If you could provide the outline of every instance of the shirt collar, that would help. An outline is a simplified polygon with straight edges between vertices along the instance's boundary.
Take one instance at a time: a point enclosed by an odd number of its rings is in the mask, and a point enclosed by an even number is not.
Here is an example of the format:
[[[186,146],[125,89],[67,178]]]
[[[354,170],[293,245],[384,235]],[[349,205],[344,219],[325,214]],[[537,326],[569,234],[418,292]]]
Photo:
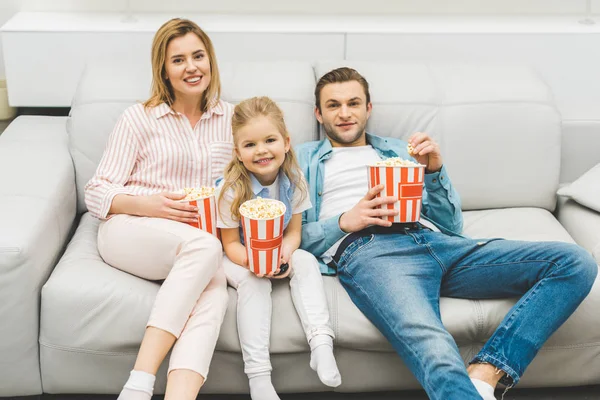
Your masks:
[[[255,196],[259,194],[262,190],[268,187],[269,186],[263,186],[258,180],[255,176],[254,174],[250,173],[251,184],[253,193]],[[279,175],[274,182],[273,184],[274,184],[278,181],[279,177]]]
[[[366,133],[366,139],[367,145],[371,145],[375,149],[385,152],[393,150],[389,145],[386,139],[378,136]],[[328,159],[333,150],[333,148],[329,139],[325,138],[319,147],[318,156],[319,156],[319,160]]]
[[[367,144],[369,144],[374,148],[382,152],[390,152],[390,151],[396,154],[396,151],[391,147],[386,138],[366,133],[366,138]]]
[[[259,194],[263,190],[269,186],[263,186],[257,179],[254,174],[250,173],[250,177],[252,189],[252,191],[255,196]],[[279,182],[283,189],[287,190],[291,184],[288,177],[281,170],[276,179],[271,186]]]
[[[176,112],[169,106],[164,102],[153,108],[153,112],[156,119],[159,119],[163,117],[168,114],[177,115],[180,114]],[[207,110],[208,111],[202,114],[202,119],[210,118],[213,114],[220,115],[224,115],[224,108],[221,100],[217,100],[215,104]]]
[[[171,114],[176,115],[176,114],[167,104],[163,102],[157,106],[152,110],[154,115],[156,119],[162,118],[164,116],[168,114]]]

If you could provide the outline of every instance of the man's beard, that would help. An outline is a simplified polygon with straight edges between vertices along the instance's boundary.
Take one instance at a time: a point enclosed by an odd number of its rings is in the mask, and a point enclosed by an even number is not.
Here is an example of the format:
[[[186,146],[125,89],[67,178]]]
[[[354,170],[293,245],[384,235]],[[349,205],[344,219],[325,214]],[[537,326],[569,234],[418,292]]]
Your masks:
[[[357,126],[360,128],[356,132],[356,134],[351,137],[343,137],[338,134],[335,130],[335,126],[328,124],[322,124],[324,130],[327,137],[333,141],[340,144],[347,145],[351,144],[359,140],[364,133],[366,124],[361,125]]]

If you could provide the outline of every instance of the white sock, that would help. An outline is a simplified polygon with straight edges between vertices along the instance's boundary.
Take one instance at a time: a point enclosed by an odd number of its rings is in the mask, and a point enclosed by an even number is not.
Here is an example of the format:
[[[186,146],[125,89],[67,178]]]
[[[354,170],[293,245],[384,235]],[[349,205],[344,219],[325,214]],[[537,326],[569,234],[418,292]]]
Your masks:
[[[152,397],[155,380],[155,376],[146,372],[131,370],[129,378],[119,396],[117,400],[150,400]]]
[[[324,334],[320,334],[312,338],[309,344],[311,349],[311,354],[310,367],[315,371],[316,371],[322,383],[331,387],[338,387],[341,383],[341,378],[333,352],[333,340],[331,336]]]
[[[272,384],[270,374],[263,374],[256,376],[249,374],[249,381],[251,400],[280,400]]]
[[[482,396],[483,400],[496,400],[495,396],[494,395],[494,388],[489,384],[481,380],[473,378],[471,378],[471,380],[476,389],[481,396]]]

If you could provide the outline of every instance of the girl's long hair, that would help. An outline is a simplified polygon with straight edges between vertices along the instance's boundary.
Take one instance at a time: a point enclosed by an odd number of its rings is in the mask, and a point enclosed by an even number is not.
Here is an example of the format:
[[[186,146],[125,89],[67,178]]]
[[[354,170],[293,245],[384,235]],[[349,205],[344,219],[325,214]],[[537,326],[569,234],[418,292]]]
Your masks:
[[[207,88],[202,95],[200,107],[202,112],[206,112],[219,102],[221,88],[219,71],[213,45],[208,35],[194,22],[186,19],[175,18],[168,21],[161,26],[156,33],[153,40],[151,53],[152,65],[152,83],[151,96],[144,104],[145,107],[154,107],[164,102],[171,107],[175,100],[175,95],[171,84],[166,78],[166,71],[165,67],[167,48],[169,44],[173,39],[181,37],[191,32],[197,36],[205,46],[210,64],[211,79]]]
[[[263,116],[269,119],[281,134],[284,140],[288,140],[289,134],[284,119],[283,113],[276,103],[267,96],[255,97],[243,101],[235,106],[232,122],[232,131],[234,144],[237,148],[238,142],[237,135],[240,129],[247,125],[252,119]],[[234,192],[230,212],[235,219],[240,220],[239,206],[246,201],[252,199],[253,195],[250,174],[238,157],[234,156],[232,160],[225,169],[224,176],[224,183],[219,195],[218,203],[221,204],[224,194],[230,190]],[[305,198],[308,190],[302,178],[302,173],[291,145],[280,168],[294,186],[301,191],[301,199]]]

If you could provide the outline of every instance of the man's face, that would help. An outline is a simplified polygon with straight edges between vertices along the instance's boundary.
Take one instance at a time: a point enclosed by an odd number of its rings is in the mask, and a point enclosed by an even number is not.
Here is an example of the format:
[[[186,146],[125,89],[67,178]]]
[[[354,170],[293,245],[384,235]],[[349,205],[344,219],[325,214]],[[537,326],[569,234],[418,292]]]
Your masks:
[[[320,101],[321,111],[315,106],[315,114],[318,121],[322,124],[326,134],[334,147],[362,146],[366,145],[366,140],[365,129],[367,121],[370,116],[372,107],[371,103],[366,103],[366,95],[363,88],[359,82],[354,80],[341,83],[335,83],[327,84],[322,88]]]

